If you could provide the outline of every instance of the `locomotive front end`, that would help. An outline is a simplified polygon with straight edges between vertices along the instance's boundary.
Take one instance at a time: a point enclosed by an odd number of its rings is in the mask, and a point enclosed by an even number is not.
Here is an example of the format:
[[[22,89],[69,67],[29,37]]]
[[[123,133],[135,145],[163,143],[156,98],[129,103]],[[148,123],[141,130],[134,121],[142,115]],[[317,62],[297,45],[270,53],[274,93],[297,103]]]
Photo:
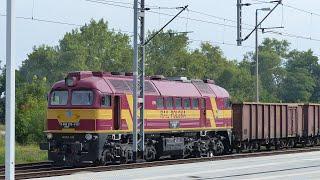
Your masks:
[[[101,108],[101,99],[103,99],[105,104],[109,100],[102,96],[101,91],[96,86],[96,81],[88,77],[83,73],[73,73],[69,74],[65,81],[61,81],[55,84],[49,94],[46,127],[47,142],[40,144],[40,149],[48,151],[48,159],[58,165],[75,166],[94,163],[99,161],[101,153],[100,150],[104,143],[105,135],[97,132],[100,130],[108,130],[112,124],[112,112],[108,109],[108,105]]]

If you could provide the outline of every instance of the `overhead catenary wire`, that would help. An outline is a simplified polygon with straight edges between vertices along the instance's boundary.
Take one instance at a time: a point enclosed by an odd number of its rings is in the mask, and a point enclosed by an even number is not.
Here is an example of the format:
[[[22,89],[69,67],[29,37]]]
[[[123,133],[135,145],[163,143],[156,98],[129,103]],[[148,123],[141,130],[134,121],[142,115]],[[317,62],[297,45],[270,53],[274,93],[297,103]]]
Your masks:
[[[193,41],[204,43],[209,43],[223,45],[230,46],[239,47],[236,43],[224,42],[218,41],[206,40],[202,40],[190,38],[190,39],[188,40]],[[254,46],[244,45],[240,47],[251,48],[253,48],[251,49],[255,48]]]
[[[46,23],[56,24],[63,25],[78,27],[81,27],[86,25],[84,24],[79,24],[67,22],[54,20],[38,18],[32,17],[34,18],[30,17],[20,16],[16,16],[17,19],[21,19],[26,20],[34,21]],[[111,29],[111,30],[122,33],[127,33],[131,34],[134,32],[123,30]],[[0,16],[5,17],[7,16],[4,14],[0,14]]]
[[[270,33],[283,36],[294,38],[307,40],[320,42],[320,39],[313,38],[311,37],[303,36],[295,34],[288,33],[284,32],[274,31],[268,31],[264,33]]]
[[[308,14],[312,14],[312,15],[320,17],[320,13],[313,12],[305,9],[299,8],[287,3],[282,2],[282,5],[285,7],[298,11],[303,12]],[[253,1],[261,3],[274,3],[274,1],[269,1],[255,0],[251,0]]]
[[[237,27],[234,25],[223,23],[208,20],[193,18],[183,16],[179,16],[178,18],[183,19],[185,19],[189,21],[193,21],[210,24],[226,27],[233,28]],[[318,41],[318,39],[313,38],[295,34],[283,32],[276,32],[278,33],[273,32],[273,34],[281,35],[287,37],[296,38],[301,39],[314,41]],[[236,22],[235,20],[224,18],[217,16],[212,15],[189,9],[190,12],[196,13],[208,16],[213,18],[230,22]],[[148,10],[150,11],[146,11],[146,12],[155,14],[160,15],[168,16],[172,17],[176,15],[162,12],[156,12],[152,10]],[[252,0],[262,3],[273,3],[272,1],[270,2],[263,1],[259,0]],[[245,30],[250,30],[250,28],[242,28]],[[98,0],[85,0],[88,1],[94,1],[96,2]],[[251,26],[253,26],[249,24],[247,24],[245,25]],[[106,4],[109,5],[113,5],[111,4]],[[271,31],[270,33],[272,33]]]
[[[79,27],[81,27],[85,25],[83,24],[73,23],[56,20],[44,19],[45,18],[18,16],[15,18],[20,19],[34,21],[46,23],[50,23],[64,25]],[[130,3],[119,2],[115,1],[101,0],[84,0],[86,1],[94,3],[104,4],[106,5],[119,7],[123,8],[132,9],[132,7],[128,6],[124,6],[126,5],[130,5]],[[293,38],[307,40],[313,41],[320,42],[320,39],[313,38],[299,35],[290,33],[273,31],[274,32],[268,32],[270,33],[281,36]],[[189,21],[193,21],[211,24],[227,27],[233,28],[237,26],[229,24],[224,23],[220,23],[212,21],[206,20],[187,17],[181,16],[177,18],[185,19]],[[225,18],[221,18],[221,17],[199,12],[194,10],[189,10],[189,11],[194,13],[203,14],[203,15],[217,19],[224,20],[228,22],[237,22],[234,20]],[[210,42],[214,44],[217,44],[229,46],[236,46],[236,44],[226,42],[212,41],[207,41],[194,39],[190,39],[191,41],[206,42]],[[174,15],[166,13],[161,13],[150,10],[151,11],[147,11],[147,12],[159,14],[167,16],[174,16]],[[123,33],[133,34],[133,32],[129,31],[112,29],[113,31]],[[252,46],[243,46],[241,47],[251,48],[255,48]],[[121,4],[120,6],[113,3],[116,3],[114,2]],[[4,14],[0,14],[0,16],[7,16]],[[248,28],[243,28],[248,30],[250,29]],[[157,6],[152,6],[155,7]]]
[[[70,23],[68,22],[52,20],[47,19],[35,18],[32,19],[32,18],[21,16],[16,17],[19,19],[31,20],[41,22],[51,23],[65,25],[75,26],[80,27],[84,25],[82,24]],[[193,18],[181,16],[180,16],[177,18],[186,19],[192,21],[200,22],[205,23],[217,25],[227,27],[234,28],[237,26],[224,23],[215,22],[213,21],[204,20]],[[315,41],[319,41],[319,39],[303,36],[295,34],[283,32],[269,32],[271,33],[288,37],[300,39]],[[107,5],[113,6],[115,5],[111,3],[116,1],[100,0],[86,0],[84,1],[89,1],[95,3],[101,3]],[[150,10],[151,11],[147,11],[147,12],[164,15],[167,16],[174,16],[174,15],[166,13],[161,13]],[[132,34],[134,32],[129,31],[119,30],[112,30],[123,33],[128,33]],[[228,19],[224,19],[227,21],[233,22],[232,21],[234,20]],[[125,8],[129,8],[132,9],[132,7],[127,6]],[[124,8],[125,7],[122,6],[116,6],[119,7]],[[0,16],[5,16],[4,14],[0,14]],[[249,30],[249,28],[244,28],[245,30]],[[122,3],[125,4],[131,4],[129,3]],[[106,2],[110,2],[110,3],[106,4]],[[195,12],[197,11],[193,10],[191,11]],[[258,1],[260,0],[256,0],[254,1]],[[101,1],[105,1],[105,2],[101,2]]]
[[[205,13],[198,11],[190,9],[189,10],[189,11],[194,13],[202,15],[216,19],[229,22],[237,23],[237,20],[226,18],[218,16],[217,16],[210,14]],[[242,24],[247,26],[254,27],[254,25],[245,23],[242,23]]]
[[[187,17],[183,16],[180,16],[176,18],[184,19],[188,19],[190,21],[202,22],[203,23],[212,24],[222,26],[233,28],[237,27],[236,26],[236,25],[227,24],[213,21],[206,20],[194,18]],[[151,11],[146,11],[147,13],[160,14],[166,16],[172,17],[174,16],[173,14],[165,13],[161,13],[150,10]],[[248,28],[243,28],[243,29],[247,30],[251,30]]]
[[[212,21],[199,19],[195,18],[191,18],[182,16],[179,16],[178,18],[201,22],[223,26],[228,26],[233,28],[237,26],[235,25],[233,25],[216,22]],[[100,0],[84,0],[84,1],[101,4],[108,5],[112,6],[125,8],[129,9],[133,9],[132,8],[131,6],[118,5],[118,4],[111,3],[116,1]],[[189,9],[187,9],[191,12],[204,15],[210,17],[224,21],[232,22],[236,23],[236,20],[226,18],[212,15]],[[171,17],[175,16],[175,15],[167,13],[152,11],[154,10],[149,10],[145,12],[150,12],[158,15],[173,16]],[[156,6],[152,6],[150,7],[154,7],[157,9],[181,9],[181,7],[164,7]],[[247,24],[243,24],[249,26],[254,27],[253,25]],[[131,5],[131,3],[127,3],[125,4]],[[148,9],[153,9],[151,8],[150,8]],[[248,28],[247,28],[248,30],[250,29]],[[246,29],[245,27],[244,29]]]
[[[35,18],[22,16],[18,16],[15,18],[20,19],[22,19],[27,20],[40,22],[57,24],[64,25],[79,27],[84,26],[84,24],[80,24],[54,20],[39,18]],[[269,32],[278,35],[294,38],[307,40],[316,41],[320,41],[319,39],[303,36],[295,34],[283,32],[278,32],[272,31],[274,32]],[[211,21],[204,20],[193,18],[186,17],[182,16],[177,17],[180,18],[189,20],[194,21],[211,24],[223,26],[233,28],[237,26],[233,25]],[[95,3],[100,3],[112,6],[115,6],[113,3],[117,1],[99,0],[86,0],[84,1],[89,1]],[[174,16],[174,15],[166,13],[162,13],[151,11],[147,11],[147,12],[159,14],[167,16]],[[131,34],[134,32],[128,31],[111,29],[113,30],[122,33],[127,33]],[[232,22],[234,20],[228,19],[225,20],[228,21]],[[7,16],[4,14],[0,14],[0,16]],[[128,7],[124,7],[132,9],[132,7],[127,6]],[[119,7],[124,8],[123,6],[116,6]],[[249,30],[249,28],[245,28],[243,29]],[[124,4],[131,4],[129,3],[121,3]],[[197,11],[191,10],[195,13]],[[106,3],[106,2],[111,2],[107,4]],[[256,1],[260,1],[258,0],[253,0]]]

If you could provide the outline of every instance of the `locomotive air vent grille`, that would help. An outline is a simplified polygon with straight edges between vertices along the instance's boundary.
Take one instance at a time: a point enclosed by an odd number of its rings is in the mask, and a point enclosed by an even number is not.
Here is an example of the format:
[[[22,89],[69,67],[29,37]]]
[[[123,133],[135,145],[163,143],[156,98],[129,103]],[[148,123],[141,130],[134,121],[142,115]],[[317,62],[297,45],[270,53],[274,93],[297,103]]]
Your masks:
[[[208,86],[209,85],[203,82],[193,82],[193,83],[201,93],[209,94],[213,94],[214,93],[210,87]]]
[[[153,86],[152,86],[150,82],[146,81],[145,82],[145,92],[150,93],[156,93],[156,91]],[[131,90],[132,92],[133,90],[133,81],[126,81]]]
[[[124,80],[121,80],[111,79],[109,80],[113,87],[114,87],[116,91],[126,92],[130,92],[131,91],[130,88]]]

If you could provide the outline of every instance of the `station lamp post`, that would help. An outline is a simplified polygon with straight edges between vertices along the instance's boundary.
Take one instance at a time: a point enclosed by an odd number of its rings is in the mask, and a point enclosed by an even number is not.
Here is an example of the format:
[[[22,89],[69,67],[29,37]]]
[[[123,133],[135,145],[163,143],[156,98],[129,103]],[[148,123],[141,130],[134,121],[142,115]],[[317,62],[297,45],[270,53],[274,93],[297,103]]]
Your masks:
[[[256,26],[255,32],[256,36],[255,41],[255,50],[256,66],[256,102],[259,102],[259,74],[258,76],[259,70],[259,60],[258,55],[259,51],[258,46],[258,28],[259,30],[258,25],[258,11],[269,11],[272,9],[268,8],[259,8],[261,9],[256,9],[256,17],[255,28]]]

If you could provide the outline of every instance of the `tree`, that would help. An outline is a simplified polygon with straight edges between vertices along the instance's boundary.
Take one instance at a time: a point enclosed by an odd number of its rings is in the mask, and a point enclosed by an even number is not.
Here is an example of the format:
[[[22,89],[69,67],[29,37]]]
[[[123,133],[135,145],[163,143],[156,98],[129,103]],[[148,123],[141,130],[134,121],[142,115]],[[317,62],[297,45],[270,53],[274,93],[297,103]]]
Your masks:
[[[282,93],[282,98],[284,102],[309,102],[309,100],[311,96],[315,86],[315,83],[313,79],[308,73],[305,69],[296,69],[296,71],[294,72],[288,72],[287,76],[284,80],[284,82],[282,88],[283,92]]]
[[[46,116],[46,111],[47,103],[45,95],[47,93],[48,89],[46,78],[39,79],[36,75],[30,83],[23,83],[17,88],[16,95],[18,97],[16,103],[17,108],[16,109],[16,138],[17,142],[21,143],[34,142],[40,142],[43,137],[44,124]]]
[[[30,82],[33,81],[34,76],[41,77],[46,77],[49,81],[49,83],[52,83],[63,77],[56,75],[58,57],[59,59],[58,47],[52,47],[43,45],[38,47],[34,47],[32,53],[28,55],[28,58],[24,61],[23,62],[21,67],[18,73],[23,79],[22,81],[26,82]]]
[[[169,30],[169,31],[160,33],[156,36],[147,44],[146,49],[146,75],[162,75],[169,76],[182,75],[186,75],[186,65],[188,61],[188,55],[189,57],[187,46],[188,48],[188,37],[184,34],[178,34],[173,31]],[[147,39],[151,37],[155,32],[149,32]]]
[[[130,43],[130,37],[125,34],[115,32],[109,29],[107,24],[104,20],[96,21],[92,20],[89,24],[66,34],[60,41],[58,46],[52,47],[44,45],[34,48],[33,52],[29,54],[27,59],[23,62],[19,72],[23,78],[23,81],[32,81],[34,75],[40,78],[46,77],[48,79],[48,83],[52,83],[64,78],[67,73],[73,71],[89,70],[94,71],[131,71],[132,61],[132,49]]]
[[[319,102],[320,98],[318,91],[315,90],[320,89],[319,83],[320,73],[319,75],[320,68],[317,57],[312,54],[314,53],[310,50],[306,51],[301,51],[293,50],[287,55],[287,59],[286,66],[287,75],[284,80],[282,88],[283,94],[282,92],[282,97],[285,101],[294,102]]]
[[[284,62],[283,58],[288,54],[289,48],[289,44],[286,40],[280,41],[274,39],[266,38],[259,47],[259,82],[260,100],[264,102],[275,102],[280,101],[279,96],[280,98],[280,84],[284,77],[285,73]],[[256,60],[254,52],[250,52],[245,55],[244,61],[251,62],[251,74],[256,77]],[[249,66],[248,62],[246,65]]]

